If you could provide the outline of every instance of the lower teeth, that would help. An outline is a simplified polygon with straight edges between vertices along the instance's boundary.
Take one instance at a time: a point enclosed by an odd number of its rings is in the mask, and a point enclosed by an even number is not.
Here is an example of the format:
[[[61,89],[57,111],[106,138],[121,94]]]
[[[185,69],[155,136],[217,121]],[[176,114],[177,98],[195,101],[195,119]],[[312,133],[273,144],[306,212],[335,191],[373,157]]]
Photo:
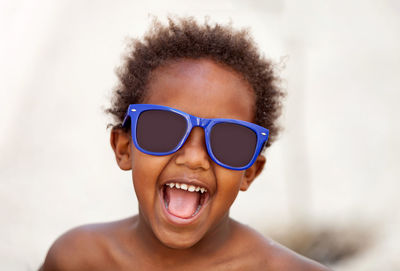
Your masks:
[[[197,209],[196,210],[192,215],[192,217],[196,215],[199,211],[201,209],[202,205],[198,205]]]

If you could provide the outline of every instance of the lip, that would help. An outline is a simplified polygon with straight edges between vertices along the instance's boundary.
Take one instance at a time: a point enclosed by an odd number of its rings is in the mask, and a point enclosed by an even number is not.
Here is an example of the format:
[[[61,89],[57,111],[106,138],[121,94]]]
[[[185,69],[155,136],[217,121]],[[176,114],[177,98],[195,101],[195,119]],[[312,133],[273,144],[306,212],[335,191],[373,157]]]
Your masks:
[[[193,179],[189,180],[185,179],[170,179],[162,183],[158,190],[159,200],[162,211],[166,220],[170,222],[171,224],[185,226],[190,224],[195,223],[195,221],[199,219],[202,214],[207,207],[212,198],[210,192],[209,187],[203,183]],[[192,217],[188,218],[181,218],[174,215],[169,212],[166,207],[164,201],[164,193],[163,191],[164,185],[172,182],[176,182],[203,187],[207,189],[207,191],[205,196],[204,203],[196,215]]]

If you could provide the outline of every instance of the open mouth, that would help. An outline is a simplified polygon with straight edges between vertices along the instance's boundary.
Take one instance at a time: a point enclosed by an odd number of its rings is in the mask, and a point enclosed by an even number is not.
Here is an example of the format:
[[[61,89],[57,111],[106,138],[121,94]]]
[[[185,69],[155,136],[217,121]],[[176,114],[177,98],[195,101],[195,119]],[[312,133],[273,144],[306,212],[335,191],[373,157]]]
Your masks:
[[[162,194],[164,205],[166,209],[169,214],[182,219],[189,219],[193,218],[198,215],[209,198],[209,194],[206,188],[199,186],[176,182],[170,182],[163,185],[162,190]]]

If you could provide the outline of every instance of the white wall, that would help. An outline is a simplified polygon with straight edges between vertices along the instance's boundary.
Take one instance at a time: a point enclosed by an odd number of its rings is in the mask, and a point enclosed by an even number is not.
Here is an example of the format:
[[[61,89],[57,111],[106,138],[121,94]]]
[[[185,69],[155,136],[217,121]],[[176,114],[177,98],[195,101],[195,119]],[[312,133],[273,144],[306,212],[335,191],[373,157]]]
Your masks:
[[[129,173],[120,171],[115,162],[108,141],[107,118],[101,111],[107,105],[116,77],[113,69],[119,65],[126,38],[141,36],[151,21],[150,13],[164,20],[167,14],[194,15],[200,19],[209,14],[213,21],[226,22],[231,18],[235,27],[248,26],[264,54],[277,62],[283,61],[287,67],[281,72],[288,95],[282,123],[285,128],[280,140],[267,152],[267,169],[249,191],[240,195],[232,210],[233,217],[266,233],[285,225],[337,225],[370,224],[379,237],[374,246],[356,260],[343,264],[340,270],[398,270],[400,263],[395,254],[400,237],[396,230],[400,226],[399,197],[400,128],[398,124],[400,88],[400,6],[396,0],[376,1],[293,1],[198,1],[188,5],[186,1],[106,1],[25,1],[0,2],[0,205],[0,270],[34,270],[39,266],[52,242],[67,229],[85,223],[114,220],[135,214],[137,207]]]

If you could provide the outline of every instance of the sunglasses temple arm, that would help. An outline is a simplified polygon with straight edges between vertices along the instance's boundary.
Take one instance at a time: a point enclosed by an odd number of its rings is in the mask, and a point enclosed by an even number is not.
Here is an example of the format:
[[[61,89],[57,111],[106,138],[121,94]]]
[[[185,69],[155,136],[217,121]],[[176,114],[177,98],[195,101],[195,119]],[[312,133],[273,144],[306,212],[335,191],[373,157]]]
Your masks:
[[[124,127],[126,126],[128,121],[129,121],[130,117],[129,114],[129,110],[125,115],[122,123],[121,126]]]
[[[262,154],[265,149],[266,149],[268,140],[268,139],[264,141],[266,142],[263,143],[261,148],[260,149],[259,154]]]

